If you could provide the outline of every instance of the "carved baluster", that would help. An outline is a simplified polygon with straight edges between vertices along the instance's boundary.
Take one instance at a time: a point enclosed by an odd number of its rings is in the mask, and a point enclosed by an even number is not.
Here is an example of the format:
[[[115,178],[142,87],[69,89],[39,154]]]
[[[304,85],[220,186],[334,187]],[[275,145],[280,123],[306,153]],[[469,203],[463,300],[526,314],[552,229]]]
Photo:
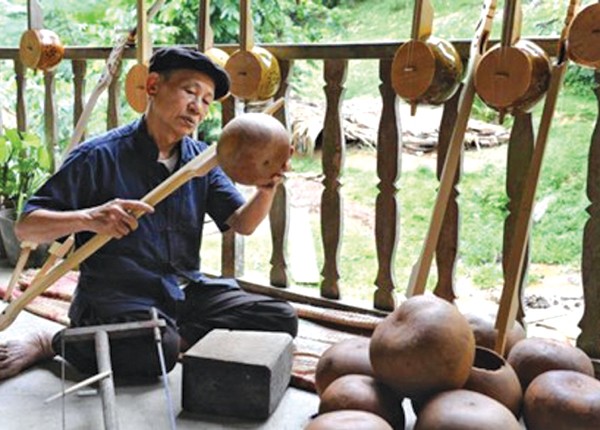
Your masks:
[[[396,283],[394,266],[396,251],[400,230],[399,216],[400,208],[397,196],[398,189],[397,182],[400,176],[402,139],[398,99],[391,85],[391,74],[392,60],[388,59],[380,60],[379,75],[381,82],[379,88],[383,103],[381,116],[379,124],[377,148],[377,173],[380,181],[378,185],[379,192],[376,199],[375,226],[375,235],[378,264],[378,273],[375,281],[376,289],[374,296],[374,308],[391,311],[395,308],[396,302],[395,291]]]
[[[462,160],[463,156],[461,151],[453,186],[444,217],[435,253],[438,278],[434,294],[451,302],[456,298],[454,290],[454,277],[456,265],[459,240],[460,213],[457,201],[459,194],[456,186],[460,180],[462,168]],[[440,131],[438,139],[437,160],[437,178],[441,178],[444,165],[458,111],[458,103],[461,91],[459,89],[452,98],[445,103],[440,126]]]
[[[587,196],[591,203],[587,210],[590,216],[585,226],[583,237],[582,272],[582,278],[584,298],[584,313],[579,325],[581,333],[577,340],[577,345],[594,359],[596,375],[600,375],[600,243],[598,239],[600,235],[600,71],[596,71],[595,77],[596,83],[595,93],[598,100],[598,116],[591,142],[588,165],[587,186]]]
[[[25,95],[26,87],[27,86],[26,69],[23,63],[19,59],[15,59],[14,62],[15,77],[17,88],[17,101],[16,105],[17,121],[17,127],[19,131],[24,132],[27,128],[27,119]]]
[[[507,165],[507,176],[506,189],[509,200],[508,208],[509,214],[505,220],[504,228],[503,249],[503,270],[506,271],[506,266],[509,253],[514,226],[518,209],[521,199],[523,185],[531,160],[534,147],[534,134],[532,122],[532,116],[530,113],[516,114],[508,146]],[[522,300],[524,285],[527,274],[529,255],[528,248],[525,253],[521,280],[519,286],[519,295],[517,320],[523,323],[524,312]],[[504,277],[506,280],[506,272]]]
[[[115,128],[119,126],[120,110],[119,96],[121,83],[120,78],[122,70],[122,64],[123,63],[119,62],[118,67],[114,76],[110,83],[108,90],[107,124],[107,129],[109,130]]]
[[[235,278],[243,276],[244,270],[244,240],[243,236],[237,234],[230,230],[223,234],[222,238],[221,261],[221,272],[222,276]],[[222,125],[224,126],[235,117],[235,100],[233,96],[230,96],[222,102]]]
[[[282,287],[286,287],[290,285],[287,258],[287,251],[289,220],[289,203],[287,186],[284,181],[277,189],[272,207],[270,213],[270,220],[272,243],[272,253],[271,260],[270,283],[275,286]],[[283,107],[275,116],[288,130],[290,125],[288,121],[287,106],[289,99],[290,86],[288,80],[291,71],[292,61],[279,61],[281,73],[281,85],[274,99],[284,98],[285,102]]]
[[[86,82],[85,78],[87,66],[87,62],[84,60],[72,60],[72,69],[74,77],[74,97],[73,120],[74,128],[82,113],[85,101],[85,86]],[[81,136],[81,140],[85,140],[85,133]]]
[[[325,90],[327,105],[323,131],[322,160],[324,177],[323,182],[324,188],[321,201],[321,230],[324,252],[324,266],[322,272],[323,280],[321,286],[321,293],[323,297],[334,299],[340,299],[339,282],[339,253],[341,246],[341,236],[343,228],[342,208],[343,202],[340,190],[341,186],[340,179],[343,167],[345,151],[345,141],[342,126],[341,110],[342,98],[348,65],[348,60],[324,60],[324,67]]]
[[[55,91],[55,71],[44,71],[45,100],[44,98],[44,126],[46,146],[50,156],[50,167],[52,172],[55,168],[56,164],[55,157],[58,131],[57,126],[57,122],[56,107],[54,95]]]

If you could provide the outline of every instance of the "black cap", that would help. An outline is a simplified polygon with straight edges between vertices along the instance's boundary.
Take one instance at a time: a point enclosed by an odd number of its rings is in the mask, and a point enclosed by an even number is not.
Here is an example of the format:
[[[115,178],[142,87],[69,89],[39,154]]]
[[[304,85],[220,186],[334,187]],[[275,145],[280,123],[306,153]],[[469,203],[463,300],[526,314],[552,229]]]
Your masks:
[[[229,76],[225,70],[214,62],[206,55],[198,51],[181,47],[165,47],[157,50],[150,59],[149,66],[149,72],[162,72],[179,69],[187,69],[196,70],[205,73],[214,81],[215,87],[215,99],[220,99],[229,92],[230,82]]]

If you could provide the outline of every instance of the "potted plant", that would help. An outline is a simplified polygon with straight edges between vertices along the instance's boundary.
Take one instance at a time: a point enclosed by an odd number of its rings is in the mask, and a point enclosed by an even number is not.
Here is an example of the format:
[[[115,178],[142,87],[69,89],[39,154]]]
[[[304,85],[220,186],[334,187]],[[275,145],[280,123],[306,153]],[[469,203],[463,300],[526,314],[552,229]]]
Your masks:
[[[33,192],[37,190],[49,175],[51,163],[50,154],[37,135],[27,132],[22,132],[12,128],[4,129],[0,139],[0,235],[9,264],[15,265],[20,253],[20,244],[14,233],[14,224],[17,217],[21,212],[26,201]],[[38,266],[44,261],[46,248],[41,247],[38,252],[32,253],[28,266]]]

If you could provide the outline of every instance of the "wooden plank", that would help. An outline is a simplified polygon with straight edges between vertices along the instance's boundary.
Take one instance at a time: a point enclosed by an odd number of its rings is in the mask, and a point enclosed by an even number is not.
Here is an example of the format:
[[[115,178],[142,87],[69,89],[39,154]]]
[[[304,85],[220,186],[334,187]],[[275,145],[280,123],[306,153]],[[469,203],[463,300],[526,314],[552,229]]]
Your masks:
[[[339,59],[343,60],[392,58],[400,45],[406,42],[406,39],[397,41],[376,43],[370,42],[339,43],[273,44],[261,44],[261,47],[265,48],[280,60],[309,59]],[[66,46],[64,59],[107,59],[111,51],[111,47],[96,47]],[[558,39],[554,37],[536,37],[522,36],[537,44],[548,54],[552,56],[556,55],[555,47]],[[468,59],[469,53],[470,40],[460,39],[449,40],[456,47],[462,59]],[[18,48],[10,47],[0,47],[0,59],[18,59]],[[216,47],[230,54],[239,48],[239,44],[217,44]],[[124,58],[131,59],[136,59],[135,48],[129,47],[124,50]],[[498,38],[488,41],[492,45],[499,43]],[[181,45],[190,48],[197,48],[197,45]],[[158,45],[153,49],[159,49]]]

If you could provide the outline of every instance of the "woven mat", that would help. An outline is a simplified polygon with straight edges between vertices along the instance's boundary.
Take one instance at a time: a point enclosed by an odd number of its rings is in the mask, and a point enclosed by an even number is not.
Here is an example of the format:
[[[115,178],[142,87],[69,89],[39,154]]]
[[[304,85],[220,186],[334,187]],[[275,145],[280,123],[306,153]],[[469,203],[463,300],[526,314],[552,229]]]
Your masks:
[[[306,390],[315,392],[315,372],[318,361],[324,351],[337,342],[353,337],[369,335],[381,318],[374,316],[338,310],[326,309],[303,304],[291,303],[296,309],[300,318],[298,335],[294,341],[295,348],[293,361],[291,385]],[[78,280],[78,272],[69,272],[25,307],[28,311],[39,316],[65,325],[69,324],[67,313],[74,290]],[[24,272],[21,276],[17,286],[13,291],[13,298],[19,297],[30,284],[36,273],[36,269],[31,269]],[[0,286],[0,296],[4,295],[7,287]]]

